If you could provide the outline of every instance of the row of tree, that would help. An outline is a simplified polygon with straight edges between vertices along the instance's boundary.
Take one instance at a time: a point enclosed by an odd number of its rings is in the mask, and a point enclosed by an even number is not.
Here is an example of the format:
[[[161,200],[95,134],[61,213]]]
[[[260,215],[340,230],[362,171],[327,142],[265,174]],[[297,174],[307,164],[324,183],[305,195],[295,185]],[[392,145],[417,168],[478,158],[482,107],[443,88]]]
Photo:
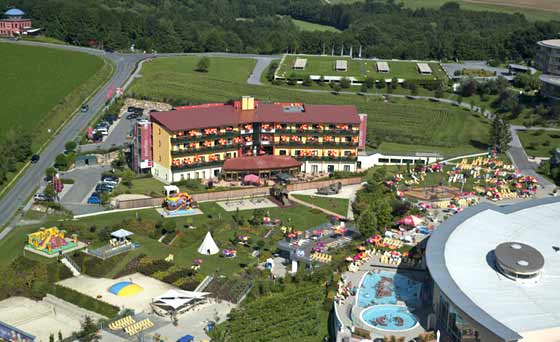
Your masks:
[[[133,46],[138,49],[164,52],[229,51],[262,53],[299,52],[303,53],[348,54],[351,46],[356,56],[361,46],[362,56],[385,58],[454,59],[531,60],[535,52],[535,41],[555,37],[560,30],[560,22],[530,22],[521,14],[512,15],[494,12],[474,12],[461,9],[458,4],[450,2],[437,9],[409,9],[391,0],[368,0],[345,4],[334,4],[321,0],[143,0],[125,1],[95,0],[0,0],[0,8],[15,6],[23,8],[34,21],[34,25],[43,28],[47,35],[75,44],[127,49]],[[303,31],[294,25],[291,18],[333,26],[342,32]]]
[[[32,139],[29,132],[16,128],[12,128],[5,134],[4,138],[0,140],[0,187],[5,186],[9,179],[11,174],[15,173],[23,163],[28,161],[32,154]]]

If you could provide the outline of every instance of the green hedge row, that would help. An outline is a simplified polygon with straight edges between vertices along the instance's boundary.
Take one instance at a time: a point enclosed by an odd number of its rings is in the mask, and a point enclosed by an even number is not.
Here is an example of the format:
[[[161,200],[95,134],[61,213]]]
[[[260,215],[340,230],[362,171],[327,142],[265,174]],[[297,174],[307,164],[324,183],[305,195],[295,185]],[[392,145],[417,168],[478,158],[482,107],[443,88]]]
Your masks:
[[[88,310],[95,312],[99,314],[107,317],[111,319],[117,316],[120,311],[118,307],[109,304],[88,296],[81,293],[65,287],[55,284],[54,284],[48,289],[48,293],[49,293],[59,298]]]

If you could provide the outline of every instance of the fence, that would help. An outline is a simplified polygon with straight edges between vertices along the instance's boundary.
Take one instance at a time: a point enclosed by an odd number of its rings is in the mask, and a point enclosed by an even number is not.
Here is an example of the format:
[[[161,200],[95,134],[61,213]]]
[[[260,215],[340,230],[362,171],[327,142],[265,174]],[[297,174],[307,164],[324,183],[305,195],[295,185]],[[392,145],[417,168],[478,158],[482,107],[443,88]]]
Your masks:
[[[271,187],[251,187],[253,188],[240,189],[225,191],[192,194],[192,199],[198,202],[226,200],[237,198],[267,196]],[[350,185],[362,183],[361,177],[350,177],[352,178],[333,179],[309,182],[290,184],[286,187],[288,192],[312,189],[328,186],[332,184],[340,182],[343,185]],[[128,200],[117,201],[116,208],[121,209],[128,209],[148,207],[157,207],[162,205],[164,199],[162,196],[157,198],[152,198]]]

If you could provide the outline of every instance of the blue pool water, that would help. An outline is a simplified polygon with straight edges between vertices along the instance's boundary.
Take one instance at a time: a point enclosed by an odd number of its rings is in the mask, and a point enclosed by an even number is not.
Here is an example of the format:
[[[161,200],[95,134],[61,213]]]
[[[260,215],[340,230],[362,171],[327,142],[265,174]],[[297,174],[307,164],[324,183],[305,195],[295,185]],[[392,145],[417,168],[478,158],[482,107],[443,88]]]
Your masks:
[[[417,323],[416,318],[404,307],[389,305],[378,305],[362,311],[361,319],[366,323],[377,328],[385,330],[398,331],[407,330],[413,328]]]
[[[396,304],[398,300],[404,301],[408,306],[419,305],[418,294],[423,284],[413,280],[408,277],[403,275],[385,271],[377,273],[369,273],[364,276],[361,286],[358,292],[358,307],[367,307],[380,304]]]

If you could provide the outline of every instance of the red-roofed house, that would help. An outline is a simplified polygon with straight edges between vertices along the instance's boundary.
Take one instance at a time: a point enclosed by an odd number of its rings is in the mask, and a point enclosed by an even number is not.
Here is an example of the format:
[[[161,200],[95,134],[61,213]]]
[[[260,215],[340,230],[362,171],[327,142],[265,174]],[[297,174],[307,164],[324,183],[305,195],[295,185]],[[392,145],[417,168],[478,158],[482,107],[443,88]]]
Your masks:
[[[264,156],[286,156],[283,158],[263,158],[263,161],[250,159],[253,165],[275,166],[267,169],[270,173],[299,167],[302,172],[310,173],[344,171],[355,171],[360,137],[360,128],[365,129],[355,106],[343,105],[307,105],[300,103],[261,103],[250,97],[243,97],[241,101],[236,101],[231,104],[212,104],[182,107],[172,111],[151,113],[153,146],[153,161],[152,174],[165,182],[175,182],[185,179],[206,179],[216,177],[221,173],[224,162],[229,159],[252,156],[256,158]],[[260,171],[241,168],[240,172]],[[289,165],[282,165],[284,159]]]

